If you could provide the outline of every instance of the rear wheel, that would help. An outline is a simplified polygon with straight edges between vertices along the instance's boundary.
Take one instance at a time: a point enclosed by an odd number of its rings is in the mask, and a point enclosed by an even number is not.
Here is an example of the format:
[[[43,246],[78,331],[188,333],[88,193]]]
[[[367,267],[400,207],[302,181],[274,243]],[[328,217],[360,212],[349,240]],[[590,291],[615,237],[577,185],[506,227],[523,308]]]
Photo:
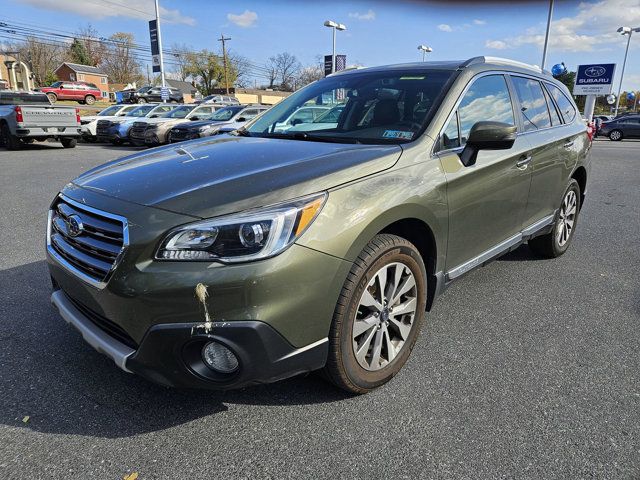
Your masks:
[[[561,205],[556,214],[555,220],[555,224],[551,233],[531,239],[528,243],[532,251],[539,256],[547,258],[555,258],[561,256],[568,248],[571,242],[577,224],[578,216],[580,209],[580,187],[576,180],[572,179],[563,197]]]
[[[146,99],[144,98],[138,98],[137,101],[137,103],[142,104],[147,103]]]
[[[609,136],[610,140],[614,141],[618,141],[622,140],[623,135],[621,131],[619,130],[612,130],[609,134]]]
[[[0,127],[0,142],[9,150],[17,150],[21,148],[22,144],[19,138],[11,134],[11,132],[7,124],[3,123]]]
[[[84,102],[88,105],[92,105],[95,103],[96,99],[95,97],[91,95],[87,95],[86,97],[85,95]]]
[[[62,144],[64,148],[75,148],[77,144],[77,139],[73,138],[62,138],[61,140],[61,144]]]
[[[327,363],[324,370],[325,376],[336,385],[352,393],[365,393],[387,382],[402,368],[409,356],[417,338],[426,308],[426,270],[420,254],[412,243],[396,235],[382,234],[373,238],[357,258],[342,289],[334,315],[329,337],[329,351]]]
[[[57,102],[57,96],[53,93],[47,93],[47,98],[48,96],[49,100],[52,104]]]
[[[118,138],[111,140],[111,143],[116,146],[122,145],[122,140]]]

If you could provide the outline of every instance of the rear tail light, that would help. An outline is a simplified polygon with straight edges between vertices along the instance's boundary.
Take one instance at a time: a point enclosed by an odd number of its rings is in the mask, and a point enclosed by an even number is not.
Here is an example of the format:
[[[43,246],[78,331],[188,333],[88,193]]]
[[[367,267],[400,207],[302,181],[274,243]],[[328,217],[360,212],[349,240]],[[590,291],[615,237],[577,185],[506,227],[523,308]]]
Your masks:
[[[81,121],[80,116],[80,112],[79,108],[75,108],[76,114],[76,120],[80,125]]]
[[[17,123],[21,123],[25,120],[23,120],[23,115],[22,110],[20,106],[16,106],[14,109]]]

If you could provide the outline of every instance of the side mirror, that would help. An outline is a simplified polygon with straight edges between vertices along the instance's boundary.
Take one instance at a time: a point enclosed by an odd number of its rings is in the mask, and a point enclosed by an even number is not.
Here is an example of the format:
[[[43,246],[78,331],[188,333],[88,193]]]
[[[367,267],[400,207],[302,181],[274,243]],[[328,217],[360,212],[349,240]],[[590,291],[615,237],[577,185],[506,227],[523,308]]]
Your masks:
[[[290,123],[294,126],[299,125],[299,124],[303,123],[302,119],[295,119]]]
[[[515,141],[517,132],[516,126],[500,122],[486,121],[481,121],[474,124],[471,129],[465,146],[462,152],[459,154],[461,162],[466,166],[470,166],[476,164],[477,154],[479,150],[506,150],[511,148]]]
[[[197,116],[192,116],[194,117],[190,117],[191,122],[192,121],[196,121],[201,119]]]
[[[159,116],[158,114],[154,114],[149,117],[150,118],[158,118]]]
[[[246,122],[247,120],[247,118],[242,116],[236,119],[237,122]]]

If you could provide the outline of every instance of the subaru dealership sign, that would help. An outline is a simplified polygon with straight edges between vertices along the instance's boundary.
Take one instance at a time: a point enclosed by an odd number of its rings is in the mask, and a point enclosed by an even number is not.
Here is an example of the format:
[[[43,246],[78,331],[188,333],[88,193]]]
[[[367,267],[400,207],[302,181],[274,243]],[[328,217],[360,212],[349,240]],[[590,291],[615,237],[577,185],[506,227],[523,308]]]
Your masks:
[[[611,91],[616,64],[591,64],[589,65],[582,65],[578,66],[573,93],[575,95],[608,95]]]

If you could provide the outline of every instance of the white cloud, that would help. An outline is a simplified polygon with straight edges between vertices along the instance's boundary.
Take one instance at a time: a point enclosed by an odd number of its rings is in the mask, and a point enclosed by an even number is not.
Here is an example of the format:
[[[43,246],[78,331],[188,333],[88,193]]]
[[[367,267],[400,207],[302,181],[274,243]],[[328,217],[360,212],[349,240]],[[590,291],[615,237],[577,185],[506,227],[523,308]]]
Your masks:
[[[246,10],[241,14],[236,14],[228,13],[227,16],[228,20],[237,25],[241,27],[245,28],[253,26],[258,19],[258,16],[256,12]]]
[[[442,31],[447,32],[452,32],[453,30],[451,26],[447,24],[439,24],[437,28]]]
[[[68,12],[93,19],[100,19],[108,17],[125,17],[150,20],[155,18],[154,0],[119,0],[112,3],[106,4],[101,8],[92,3],[75,0],[19,0],[21,3],[47,10]],[[160,6],[160,15],[162,21],[172,23],[189,25],[191,26],[196,24],[196,20],[192,17],[184,15],[177,9],[168,9]]]
[[[486,21],[481,19],[474,19],[473,22],[476,25],[485,25],[486,23]]]
[[[356,12],[350,13],[347,15],[351,18],[354,18],[358,20],[365,21],[370,21],[375,19],[376,18],[376,14],[373,10],[369,9],[366,13],[362,13]]]
[[[630,25],[634,26],[640,24],[640,5],[637,0],[602,0],[595,3],[579,3],[577,15],[570,17],[562,17],[552,22],[549,41],[549,48],[557,52],[581,52],[602,51],[608,49],[607,44],[616,44],[621,42],[621,36],[615,32],[620,25]],[[510,48],[514,48],[525,45],[534,45],[542,48],[544,41],[544,26],[526,28],[525,34],[514,37],[505,38],[500,41]]]
[[[508,44],[506,42],[499,40],[487,40],[485,43],[485,47],[493,49],[503,50],[509,48]]]

